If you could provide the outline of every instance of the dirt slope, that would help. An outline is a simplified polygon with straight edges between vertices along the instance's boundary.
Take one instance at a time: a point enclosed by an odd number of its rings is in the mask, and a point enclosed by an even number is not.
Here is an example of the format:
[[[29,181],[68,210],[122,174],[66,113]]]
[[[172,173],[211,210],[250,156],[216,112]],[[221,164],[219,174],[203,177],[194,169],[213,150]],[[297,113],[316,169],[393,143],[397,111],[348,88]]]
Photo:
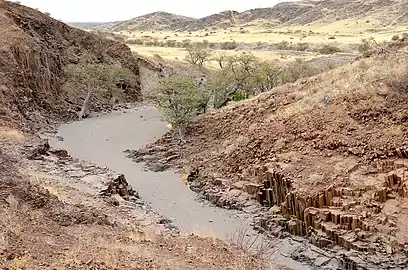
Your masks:
[[[69,26],[33,9],[7,1],[0,1],[0,109],[0,119],[7,121],[12,121],[21,123],[31,121],[47,121],[42,117],[69,117],[75,114],[81,105],[86,94],[85,89],[67,89],[63,87],[64,79],[63,69],[65,65],[77,62],[83,54],[91,55],[95,62],[112,63],[117,63],[130,69],[134,74],[138,75],[138,65],[129,48],[122,44],[114,41],[103,39],[97,36]],[[91,103],[94,110],[100,110],[104,107],[110,105],[110,100],[104,97],[97,97]],[[139,90],[137,86],[136,89],[128,89],[123,96],[124,100],[137,100],[139,96]]]

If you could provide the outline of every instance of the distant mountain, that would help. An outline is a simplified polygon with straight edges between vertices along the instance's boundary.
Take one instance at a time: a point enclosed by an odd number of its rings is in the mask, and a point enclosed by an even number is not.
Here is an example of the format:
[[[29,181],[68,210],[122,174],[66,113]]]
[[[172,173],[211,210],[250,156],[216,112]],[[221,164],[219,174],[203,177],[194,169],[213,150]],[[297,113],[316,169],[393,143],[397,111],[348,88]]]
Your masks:
[[[229,27],[234,26],[240,23],[239,20],[239,12],[231,10],[227,10],[229,11],[225,11],[205,17],[196,20],[188,25],[187,25],[185,30],[198,30],[212,27],[221,28],[225,28]]]
[[[115,25],[116,25],[122,22],[123,21],[117,21],[115,22],[72,22],[66,23],[69,25],[77,28],[84,29],[108,29]]]
[[[293,2],[282,2],[270,8],[263,8],[248,10],[240,13],[235,11],[227,11],[205,17],[197,20],[193,23],[187,26],[185,30],[197,30],[212,27],[223,28],[231,26],[244,26],[248,24],[258,24],[262,25],[262,23],[270,25],[292,24],[303,25],[319,21],[326,22],[349,19],[360,19],[369,18],[380,21],[386,24],[398,23],[403,24],[408,22],[408,0],[310,0]]]
[[[133,30],[145,31],[150,30],[180,30],[191,31],[204,29],[213,27],[218,28],[225,28],[235,26],[244,26],[249,24],[266,25],[266,26],[286,24],[292,24],[303,25],[319,21],[326,22],[332,22],[337,20],[354,19],[361,19],[368,18],[380,21],[385,24],[391,24],[395,23],[400,24],[408,23],[408,0],[305,0],[301,1],[280,3],[270,8],[265,8],[253,9],[242,12],[230,10],[197,19],[164,12],[156,12],[134,18],[130,20],[118,23],[109,28],[114,31]]]
[[[163,30],[168,29],[172,30],[185,27],[194,22],[196,19],[188,17],[173,14],[164,12],[156,12],[137,17],[133,19],[119,23],[110,28],[114,31],[118,31],[129,30],[129,31],[136,30]]]

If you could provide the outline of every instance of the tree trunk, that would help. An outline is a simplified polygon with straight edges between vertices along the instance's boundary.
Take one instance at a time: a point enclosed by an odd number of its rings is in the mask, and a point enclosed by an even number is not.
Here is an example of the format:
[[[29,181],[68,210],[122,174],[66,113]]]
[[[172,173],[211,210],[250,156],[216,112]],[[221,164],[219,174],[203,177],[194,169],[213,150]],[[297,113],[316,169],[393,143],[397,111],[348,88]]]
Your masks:
[[[88,87],[88,90],[87,95],[82,106],[81,110],[79,114],[79,120],[82,120],[84,114],[86,110],[87,104],[90,98],[92,91],[92,87]]]

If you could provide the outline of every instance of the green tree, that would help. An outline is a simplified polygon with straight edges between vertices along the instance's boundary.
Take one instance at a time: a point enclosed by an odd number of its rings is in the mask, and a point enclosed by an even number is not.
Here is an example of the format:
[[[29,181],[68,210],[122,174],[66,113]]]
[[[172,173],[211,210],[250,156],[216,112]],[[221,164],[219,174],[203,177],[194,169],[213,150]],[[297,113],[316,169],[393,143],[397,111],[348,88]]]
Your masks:
[[[91,96],[94,91],[101,91],[106,94],[112,99],[115,90],[119,89],[123,90],[127,87],[135,88],[137,86],[138,82],[136,75],[130,70],[117,65],[111,65],[99,63],[94,63],[88,59],[75,64],[68,64],[65,69],[66,82],[74,86],[87,89],[87,94],[79,114],[79,119],[82,119]]]
[[[212,52],[208,49],[206,44],[204,43],[196,43],[194,44],[189,44],[186,48],[187,52],[186,61],[190,63],[191,64],[196,65],[202,68],[204,64],[211,59]]]
[[[161,79],[148,94],[148,98],[156,104],[163,113],[167,121],[177,130],[181,140],[183,140],[184,136],[185,127],[195,115],[199,114],[204,104],[207,105],[209,97],[204,88],[200,87],[195,80],[186,76],[178,76],[178,75]]]

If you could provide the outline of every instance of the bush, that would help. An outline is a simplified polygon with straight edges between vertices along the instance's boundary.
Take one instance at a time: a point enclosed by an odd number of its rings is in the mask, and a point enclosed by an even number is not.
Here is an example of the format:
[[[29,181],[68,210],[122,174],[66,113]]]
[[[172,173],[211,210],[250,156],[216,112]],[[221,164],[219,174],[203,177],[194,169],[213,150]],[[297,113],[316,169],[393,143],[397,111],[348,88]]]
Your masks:
[[[127,44],[131,44],[142,45],[144,44],[144,40],[140,39],[130,39],[126,41]]]
[[[278,42],[280,43],[276,44],[277,45],[277,49],[280,50],[289,50],[290,48],[290,43],[287,41],[281,41],[283,42]]]
[[[152,41],[147,41],[143,44],[145,45],[148,46],[152,47],[150,46],[155,46],[155,43]]]
[[[393,40],[391,41],[398,41],[400,39],[399,35],[395,35],[394,36],[393,35],[391,39]]]
[[[98,91],[105,93],[110,98],[114,97],[116,91],[125,89],[129,87],[134,88],[138,83],[136,75],[129,69],[118,66],[99,63],[94,63],[85,57],[83,60],[76,64],[70,64],[66,66],[64,70],[66,81],[67,83],[80,89],[82,88],[87,90],[87,95],[83,104],[79,116],[80,120],[84,114],[92,93]]]
[[[368,52],[372,50],[373,48],[373,43],[372,41],[367,39],[363,39],[361,44],[359,44],[357,50],[361,53],[363,54]]]
[[[186,39],[181,42],[181,47],[186,48],[189,46],[190,46],[191,42],[191,40],[190,39]]]
[[[333,44],[327,44],[325,45],[324,45],[318,49],[318,52],[321,54],[333,54],[339,52],[341,52],[341,49],[335,45]]]
[[[206,107],[209,99],[209,96],[205,90],[200,88],[196,82],[193,79],[186,76],[173,76],[167,78],[161,79],[151,91],[147,94],[148,98],[156,104],[163,113],[167,121],[178,130],[180,138],[183,139],[185,127],[195,115],[197,115],[204,106]]]
[[[198,65],[199,67],[203,66],[205,62],[209,61],[211,56],[211,52],[207,48],[207,44],[203,42],[203,43],[190,44],[186,49],[188,53],[186,57],[186,61],[194,65]]]
[[[238,44],[234,41],[230,42],[224,42],[220,44],[221,49],[224,50],[235,50],[238,46]]]
[[[300,51],[308,51],[310,48],[308,43],[299,43],[295,46],[295,50]]]
[[[327,39],[331,40],[335,40],[337,38],[335,36],[331,36]]]
[[[176,42],[177,44],[176,40],[167,40],[166,42],[166,46],[169,47],[176,47]]]

